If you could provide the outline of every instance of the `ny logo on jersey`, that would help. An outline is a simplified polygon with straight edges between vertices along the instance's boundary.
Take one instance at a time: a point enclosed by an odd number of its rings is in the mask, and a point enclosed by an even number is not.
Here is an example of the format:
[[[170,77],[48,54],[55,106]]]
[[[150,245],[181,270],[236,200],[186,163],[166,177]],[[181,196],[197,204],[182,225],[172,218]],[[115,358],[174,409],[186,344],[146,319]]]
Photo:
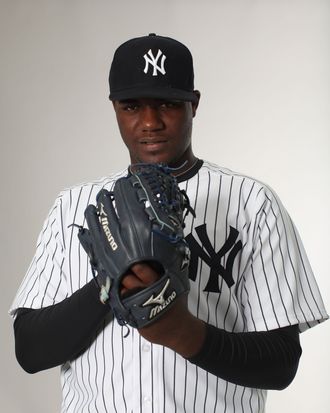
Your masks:
[[[239,234],[237,230],[230,226],[230,232],[228,238],[218,252],[215,251],[207,234],[206,227],[206,223],[196,228],[196,232],[200,241],[201,241],[202,246],[198,243],[192,234],[190,234],[185,238],[188,243],[191,251],[190,273],[189,277],[194,281],[197,279],[198,259],[201,258],[210,268],[210,274],[209,279],[204,289],[207,292],[220,292],[219,285],[219,276],[221,276],[225,281],[229,288],[234,284],[232,273],[234,262],[237,255],[242,248],[242,241],[236,241]],[[221,265],[221,259],[229,252],[225,265]]]
[[[149,69],[149,64],[153,67],[153,71],[152,76],[157,76],[157,72],[158,70],[161,74],[165,75],[166,72],[164,66],[165,61],[166,57],[161,50],[158,49],[158,52],[156,58],[153,54],[151,49],[146,53],[148,54],[144,54],[145,64],[144,73],[147,73]],[[158,65],[158,61],[161,57],[160,66]]]

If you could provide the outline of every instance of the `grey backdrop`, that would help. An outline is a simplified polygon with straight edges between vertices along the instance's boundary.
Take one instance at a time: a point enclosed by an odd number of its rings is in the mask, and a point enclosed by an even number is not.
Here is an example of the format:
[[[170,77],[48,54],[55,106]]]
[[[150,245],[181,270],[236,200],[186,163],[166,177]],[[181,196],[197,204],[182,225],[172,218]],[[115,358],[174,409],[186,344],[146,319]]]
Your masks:
[[[222,165],[256,177],[270,184],[279,194],[298,227],[317,277],[328,311],[330,307],[329,278],[330,120],[330,2],[326,0],[147,0],[121,2],[106,0],[0,0],[1,91],[0,95],[1,177],[1,228],[2,298],[0,302],[1,331],[0,410],[7,413],[54,413],[60,410],[59,370],[55,369],[30,376],[22,371],[15,360],[12,324],[7,311],[34,253],[35,243],[43,221],[58,192],[65,187],[107,174],[128,164],[127,152],[121,142],[107,94],[107,76],[111,57],[116,46],[129,38],[153,32],[179,38],[191,48],[196,64],[196,86],[203,94],[194,129],[194,145],[196,154]],[[327,413],[330,405],[329,321],[303,334],[302,341],[304,351],[299,371],[294,383],[285,391],[269,393],[268,412]]]

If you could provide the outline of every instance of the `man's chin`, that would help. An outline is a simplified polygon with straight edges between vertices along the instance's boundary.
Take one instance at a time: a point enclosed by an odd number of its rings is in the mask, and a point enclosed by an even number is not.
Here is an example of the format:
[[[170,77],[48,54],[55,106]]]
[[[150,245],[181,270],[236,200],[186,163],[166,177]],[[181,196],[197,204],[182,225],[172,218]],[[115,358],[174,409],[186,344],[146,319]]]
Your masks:
[[[139,157],[135,162],[132,161],[132,163],[141,163],[162,164],[172,165],[173,163],[173,161],[171,157],[165,155],[157,154],[153,154],[155,155],[143,156]]]

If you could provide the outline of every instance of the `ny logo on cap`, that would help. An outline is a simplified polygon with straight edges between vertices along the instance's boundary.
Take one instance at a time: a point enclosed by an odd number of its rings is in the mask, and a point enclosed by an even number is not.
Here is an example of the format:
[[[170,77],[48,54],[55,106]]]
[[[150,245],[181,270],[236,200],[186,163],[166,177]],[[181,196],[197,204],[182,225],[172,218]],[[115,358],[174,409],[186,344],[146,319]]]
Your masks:
[[[166,71],[165,72],[164,64],[166,57],[161,50],[158,49],[158,52],[156,58],[153,54],[151,49],[150,49],[147,54],[144,54],[145,64],[144,73],[147,73],[149,69],[149,64],[153,66],[153,71],[152,76],[157,76],[157,72],[158,70],[161,74],[165,75]],[[161,59],[160,66],[159,67],[158,62],[161,57]]]

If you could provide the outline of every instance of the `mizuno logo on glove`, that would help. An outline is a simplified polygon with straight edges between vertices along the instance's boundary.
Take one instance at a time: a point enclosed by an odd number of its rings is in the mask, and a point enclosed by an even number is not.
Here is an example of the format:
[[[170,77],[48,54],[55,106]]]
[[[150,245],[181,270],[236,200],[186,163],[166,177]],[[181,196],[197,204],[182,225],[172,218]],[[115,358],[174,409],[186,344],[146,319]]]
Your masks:
[[[176,297],[176,293],[174,290],[172,293],[166,300],[164,297],[164,295],[170,283],[170,279],[168,279],[160,292],[155,298],[153,294],[152,295],[146,302],[141,305],[144,307],[150,305],[156,305],[150,312],[149,319],[153,318],[168,306]]]
[[[113,237],[110,230],[107,215],[104,209],[104,206],[101,202],[100,206],[101,206],[99,213],[99,219],[102,226],[104,232],[113,251],[115,251],[118,247],[118,246]]]

